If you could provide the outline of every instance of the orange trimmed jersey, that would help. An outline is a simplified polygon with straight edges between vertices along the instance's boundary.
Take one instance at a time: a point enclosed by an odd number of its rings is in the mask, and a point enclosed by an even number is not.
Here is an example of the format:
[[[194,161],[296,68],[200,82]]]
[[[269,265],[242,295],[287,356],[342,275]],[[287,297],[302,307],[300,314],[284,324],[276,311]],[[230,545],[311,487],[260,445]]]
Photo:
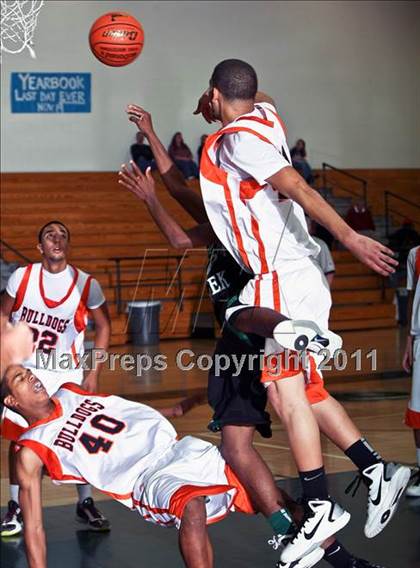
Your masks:
[[[309,235],[303,208],[294,201],[279,194],[266,180],[282,169],[292,165],[289,149],[287,145],[284,125],[273,106],[267,103],[255,104],[254,112],[241,116],[206,139],[200,165],[200,185],[208,217],[217,236],[241,267],[257,275],[273,272],[286,261],[319,255],[319,247]]]
[[[420,245],[410,250],[407,260],[407,289],[414,292],[412,311],[411,330],[411,334],[417,337],[420,337]]]
[[[84,334],[87,324],[88,308],[98,308],[105,300],[99,285],[90,275],[72,266],[68,266],[62,273],[50,274],[43,269],[41,263],[35,263],[23,268],[18,268],[9,280],[7,291],[15,300],[11,314],[12,322],[24,321],[31,327],[34,338],[34,348],[31,358],[25,362],[25,366],[62,372],[66,372],[77,367],[79,359],[84,354]],[[93,305],[91,296],[95,296]]]
[[[176,442],[177,434],[171,423],[155,410],[147,406],[112,395],[101,395],[89,393],[72,383],[66,383],[57,392],[53,398],[54,410],[49,417],[34,424],[25,431],[19,439],[18,444],[29,448],[37,454],[45,465],[53,481],[59,483],[88,483],[130,507],[133,505],[132,494],[135,483],[140,482],[142,477]]]

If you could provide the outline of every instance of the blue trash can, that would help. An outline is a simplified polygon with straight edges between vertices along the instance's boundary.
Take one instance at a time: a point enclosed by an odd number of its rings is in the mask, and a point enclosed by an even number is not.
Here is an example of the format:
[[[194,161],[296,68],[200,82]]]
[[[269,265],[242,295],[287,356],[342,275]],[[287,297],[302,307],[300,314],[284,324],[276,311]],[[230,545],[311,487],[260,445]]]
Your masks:
[[[154,345],[159,343],[159,334],[160,312],[161,303],[158,301],[134,301],[127,304],[129,330],[132,343],[137,346],[150,345]]]

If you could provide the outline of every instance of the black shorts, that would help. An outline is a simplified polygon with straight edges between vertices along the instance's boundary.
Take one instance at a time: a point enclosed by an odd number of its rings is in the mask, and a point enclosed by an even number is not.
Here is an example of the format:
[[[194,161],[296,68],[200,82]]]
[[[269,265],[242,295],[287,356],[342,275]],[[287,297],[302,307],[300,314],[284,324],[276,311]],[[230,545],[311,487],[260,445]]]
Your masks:
[[[217,431],[226,425],[253,425],[263,437],[268,438],[272,436],[270,415],[265,411],[267,400],[266,389],[260,381],[261,370],[257,359],[255,356],[255,365],[248,364],[248,357],[238,376],[234,376],[236,368],[231,364],[227,370],[220,370],[216,376],[217,371],[214,364],[209,373],[208,386],[208,401],[214,412],[213,419],[208,428],[213,431]],[[247,342],[241,339],[233,332],[225,328],[222,338],[218,340],[215,351],[214,356],[226,355],[232,361],[232,354],[238,357],[252,355],[261,355],[264,345],[264,339],[257,336],[248,336],[251,341]]]

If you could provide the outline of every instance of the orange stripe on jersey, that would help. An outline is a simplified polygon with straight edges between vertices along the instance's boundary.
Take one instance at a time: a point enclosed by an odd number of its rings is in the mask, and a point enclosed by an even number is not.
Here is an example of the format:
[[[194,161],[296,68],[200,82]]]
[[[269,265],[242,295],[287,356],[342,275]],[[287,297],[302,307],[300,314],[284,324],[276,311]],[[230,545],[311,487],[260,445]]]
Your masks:
[[[169,506],[169,513],[181,520],[185,507],[192,498],[213,495],[225,493],[236,487],[229,485],[222,485],[198,486],[185,484],[174,492],[170,499]]]
[[[256,276],[255,285],[254,304],[254,305],[258,307],[260,304],[260,286],[261,288],[260,282],[261,278],[260,276]]]
[[[39,279],[39,283],[40,293],[43,300],[46,306],[51,309],[57,307],[61,305],[69,298],[75,287],[78,279],[79,274],[77,268],[71,265],[71,267],[74,271],[74,275],[72,283],[69,288],[66,294],[62,299],[55,301],[47,298],[45,294],[43,283],[43,266],[40,267]]]
[[[226,179],[223,185],[225,198],[228,208],[229,213],[237,244],[241,257],[246,267],[250,268],[250,263],[246,252],[244,246],[242,237],[237,221],[234,208],[230,189]]]
[[[254,116],[240,116],[236,121],[236,122],[245,120],[246,122],[247,120],[254,121],[260,123],[269,127],[274,127],[274,122],[261,118]]]
[[[102,490],[101,491],[101,492],[117,500],[127,500],[132,499],[134,502],[132,492],[124,494],[113,493],[108,491]]]
[[[242,201],[248,200],[253,198],[258,192],[266,187],[266,184],[262,185],[258,184],[257,180],[250,178],[240,182],[240,197]]]
[[[2,438],[12,441],[16,442],[23,433],[25,432],[26,428],[15,423],[7,418],[3,418],[1,422],[0,429],[0,434]]]
[[[88,311],[87,305],[91,282],[92,280],[92,276],[89,276],[84,287],[79,304],[76,310],[74,318],[74,323],[76,330],[80,333],[86,329],[86,319]]]
[[[419,246],[416,252],[415,267],[415,273],[418,279],[419,277],[420,279],[420,246]]]
[[[414,411],[409,408],[407,408],[405,416],[405,424],[409,427],[413,429],[420,429],[420,412],[418,412]]]
[[[46,467],[51,478],[52,479],[60,481],[76,481],[86,483],[86,480],[82,477],[74,476],[63,473],[60,462],[54,451],[41,443],[37,441],[24,439],[19,441],[19,445],[27,447],[37,454]]]
[[[278,273],[274,270],[272,274],[273,282],[273,300],[274,310],[278,312],[282,311],[281,310],[280,293],[279,284]]]
[[[284,122],[278,114],[270,109],[265,109],[267,110],[276,118],[279,123],[285,134],[287,134],[287,129]]]
[[[30,277],[32,269],[33,264],[29,264],[26,268],[22,279],[19,285],[16,296],[14,304],[11,311],[18,311],[22,305],[26,292]]]
[[[252,232],[258,244],[259,257],[261,265],[260,271],[263,275],[268,272],[268,266],[265,249],[263,242],[261,238],[259,229],[259,225],[256,219],[253,216],[251,219],[251,224]]]

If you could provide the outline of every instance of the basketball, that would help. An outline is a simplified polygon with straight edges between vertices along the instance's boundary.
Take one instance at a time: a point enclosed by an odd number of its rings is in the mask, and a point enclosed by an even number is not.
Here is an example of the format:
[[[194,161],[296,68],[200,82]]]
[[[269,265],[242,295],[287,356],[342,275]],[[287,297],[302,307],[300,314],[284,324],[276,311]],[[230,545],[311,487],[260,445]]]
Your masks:
[[[144,34],[142,26],[134,17],[127,13],[123,12],[109,12],[98,18],[93,24],[90,30],[89,37],[89,41],[91,49],[96,58],[106,65],[114,67],[119,67],[127,65],[133,62],[140,54],[143,48],[144,40]]]

